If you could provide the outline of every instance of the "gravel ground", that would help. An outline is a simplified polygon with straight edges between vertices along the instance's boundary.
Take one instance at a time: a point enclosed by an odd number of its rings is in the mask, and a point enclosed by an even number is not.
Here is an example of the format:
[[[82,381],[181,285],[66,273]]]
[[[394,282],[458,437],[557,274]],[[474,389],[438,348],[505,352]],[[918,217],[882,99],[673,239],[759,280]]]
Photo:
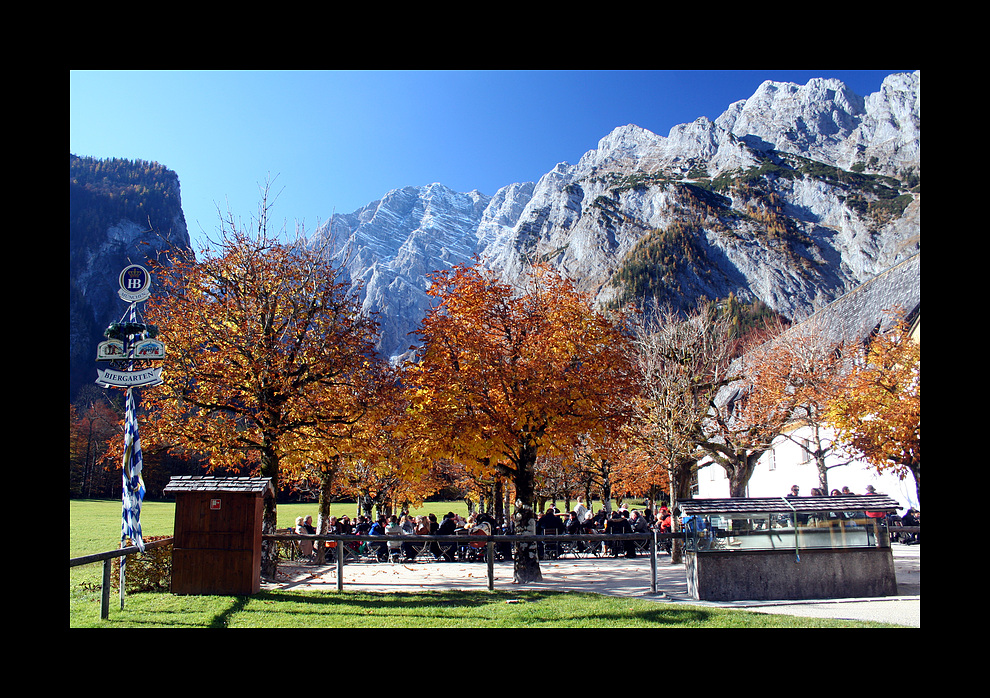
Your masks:
[[[540,564],[544,582],[524,585],[513,584],[512,561],[494,563],[494,585],[496,589],[546,589],[584,591],[620,596],[652,599],[662,602],[741,609],[760,612],[843,619],[873,620],[920,628],[920,545],[907,546],[894,543],[893,549],[898,596],[880,598],[795,601],[755,601],[709,602],[694,600],[688,596],[683,564],[672,564],[666,554],[659,555],[657,566],[657,594],[652,594],[649,556],[626,558],[596,558],[545,560]],[[487,568],[483,562],[417,562],[349,563],[344,566],[343,589],[375,592],[420,591],[441,589],[488,590]],[[336,566],[332,564],[318,567],[310,563],[294,563],[280,566],[276,583],[263,582],[262,587],[268,589],[337,588]]]

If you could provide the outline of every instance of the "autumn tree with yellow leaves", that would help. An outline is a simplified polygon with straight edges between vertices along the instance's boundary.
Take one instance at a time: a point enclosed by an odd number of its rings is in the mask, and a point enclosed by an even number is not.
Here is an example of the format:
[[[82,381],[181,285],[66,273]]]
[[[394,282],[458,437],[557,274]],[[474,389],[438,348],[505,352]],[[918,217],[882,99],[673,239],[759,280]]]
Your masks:
[[[836,428],[842,442],[859,453],[879,472],[890,471],[903,479],[909,473],[914,476],[918,500],[920,504],[920,343],[911,337],[908,325],[902,320],[893,329],[874,338],[854,356],[852,368],[842,389],[828,407],[828,417]]]
[[[754,350],[747,356],[746,370],[750,380],[748,403],[751,413],[764,415],[765,421],[783,424],[778,436],[791,441],[806,454],[808,460],[815,463],[819,477],[819,489],[829,492],[828,471],[848,464],[853,458],[833,435],[828,415],[828,406],[842,388],[846,376],[849,348],[845,342],[831,339],[819,316],[815,316],[788,329],[772,322],[769,326],[772,339]]]
[[[333,442],[366,413],[374,396],[376,321],[364,314],[336,269],[319,250],[311,249],[301,236],[287,243],[269,229],[267,188],[252,232],[244,229],[230,215],[225,221],[215,250],[206,250],[201,261],[178,261],[170,268],[156,268],[161,291],[147,303],[146,317],[159,326],[167,349],[162,385],[144,394],[141,435],[148,447],[207,456],[210,465],[270,478],[277,493],[285,469],[333,459]],[[276,528],[275,501],[268,499],[263,512],[263,532],[270,535]],[[265,540],[262,551],[262,574],[274,573],[273,547]]]
[[[437,457],[448,457],[480,471],[495,469],[513,481],[516,495],[515,532],[535,532],[535,478],[539,455],[568,448],[580,434],[607,431],[609,420],[623,419],[636,386],[630,361],[629,339],[621,327],[593,308],[589,298],[577,292],[571,283],[546,267],[535,267],[525,289],[516,290],[478,265],[460,265],[432,275],[431,295],[437,300],[417,331],[423,346],[407,377],[412,412],[420,424],[421,443]],[[515,555],[514,578],[519,583],[542,580],[535,546],[521,546]]]

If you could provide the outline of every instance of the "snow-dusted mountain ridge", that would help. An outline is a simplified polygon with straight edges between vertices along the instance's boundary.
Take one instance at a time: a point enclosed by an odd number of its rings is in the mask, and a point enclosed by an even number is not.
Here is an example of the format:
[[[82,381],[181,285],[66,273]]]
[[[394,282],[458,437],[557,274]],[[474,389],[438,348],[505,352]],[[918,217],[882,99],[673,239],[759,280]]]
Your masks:
[[[479,257],[509,281],[517,282],[535,260],[544,260],[556,266],[602,303],[624,302],[647,296],[686,308],[700,297],[759,299],[788,316],[802,317],[920,249],[920,73],[889,75],[878,92],[861,98],[836,79],[814,79],[804,86],[766,81],[749,99],[736,102],[714,121],[704,117],[673,127],[665,138],[632,124],[616,128],[575,164],[560,163],[537,182],[508,184],[489,197],[479,192],[457,193],[439,183],[396,190],[348,215],[334,215],[314,236],[331,242],[369,309],[379,312],[383,331],[379,349],[394,359],[406,352],[429,302],[427,273]]]

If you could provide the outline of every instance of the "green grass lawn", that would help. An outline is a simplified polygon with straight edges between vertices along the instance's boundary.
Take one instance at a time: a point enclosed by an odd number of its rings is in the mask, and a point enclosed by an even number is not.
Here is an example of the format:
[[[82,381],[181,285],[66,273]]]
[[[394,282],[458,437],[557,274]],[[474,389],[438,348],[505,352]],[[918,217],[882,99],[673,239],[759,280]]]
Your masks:
[[[535,628],[798,627],[882,627],[874,623],[802,618],[663,603],[645,599],[623,599],[592,594],[538,591],[445,591],[378,594],[330,590],[262,592],[252,596],[180,596],[158,593],[137,593],[126,595],[124,610],[120,610],[116,590],[112,591],[109,619],[100,620],[100,563],[70,568],[69,627],[131,627],[386,628]],[[120,502],[70,500],[70,558],[119,548]],[[174,519],[174,503],[146,502],[142,509],[142,529],[145,536],[172,535]],[[297,516],[316,513],[314,504],[278,505],[278,527],[292,526]],[[430,503],[421,513],[467,512],[464,503]],[[334,515],[354,515],[353,505],[334,505]]]
[[[864,627],[876,624],[769,615],[581,593],[488,590],[374,594],[361,592],[313,591],[262,592],[252,596],[231,597],[209,596],[174,596],[170,594],[143,593],[129,595],[121,611],[113,595],[108,621],[99,620],[99,601],[70,603],[70,627],[165,628],[187,627],[300,628],[701,628]]]

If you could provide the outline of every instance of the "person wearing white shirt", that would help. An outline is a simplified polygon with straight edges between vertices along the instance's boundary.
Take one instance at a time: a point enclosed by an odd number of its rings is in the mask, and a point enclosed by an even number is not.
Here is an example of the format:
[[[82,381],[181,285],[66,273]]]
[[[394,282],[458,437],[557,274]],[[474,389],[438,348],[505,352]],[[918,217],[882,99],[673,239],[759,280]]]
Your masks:
[[[577,504],[574,511],[577,516],[578,521],[582,523],[586,521],[590,516],[590,510],[584,506],[583,497],[579,496],[577,499]]]

